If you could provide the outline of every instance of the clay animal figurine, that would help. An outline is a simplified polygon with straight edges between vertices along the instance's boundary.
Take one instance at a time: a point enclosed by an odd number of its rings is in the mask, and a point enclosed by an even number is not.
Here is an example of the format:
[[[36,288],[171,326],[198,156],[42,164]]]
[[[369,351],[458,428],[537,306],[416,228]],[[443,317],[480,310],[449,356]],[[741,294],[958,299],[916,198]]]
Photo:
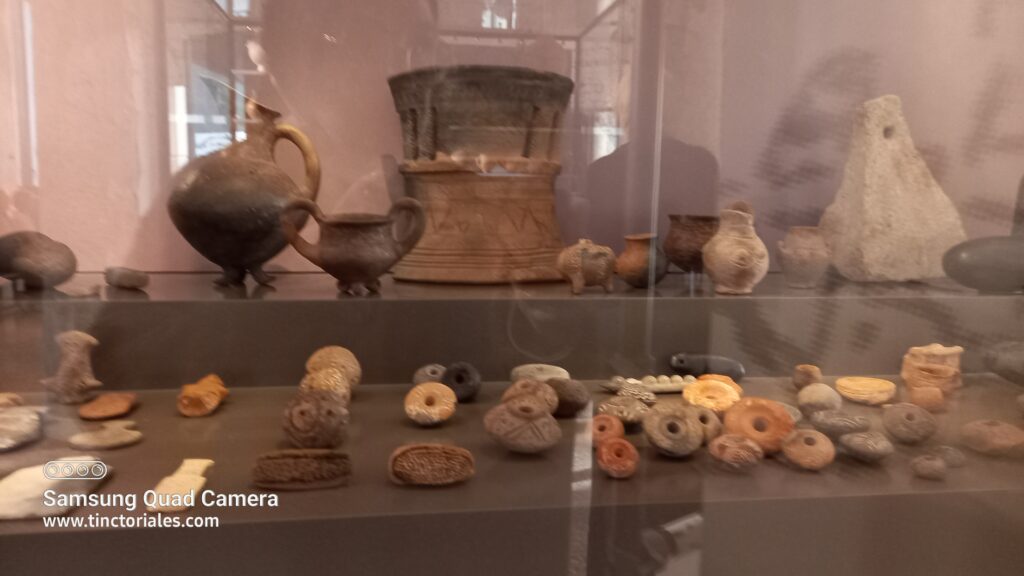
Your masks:
[[[670,366],[680,375],[692,375],[696,377],[709,373],[726,375],[736,381],[741,381],[745,374],[745,368],[739,361],[723,356],[689,353],[682,352],[673,355],[670,359]]]
[[[663,249],[657,242],[657,236],[649,233],[625,235],[626,246],[624,251],[616,260],[616,272],[626,283],[635,288],[646,288],[655,285],[664,278],[668,270],[668,260]]]
[[[286,206],[281,221],[285,236],[300,254],[337,279],[339,290],[349,294],[379,293],[380,289],[379,277],[386,272],[417,244],[425,231],[426,217],[422,204],[412,198],[402,198],[395,202],[387,215],[365,214],[356,213],[326,216],[312,200],[304,199],[294,200]],[[290,214],[296,211],[309,212],[320,226],[320,238],[318,244],[311,244],[300,236]],[[405,230],[395,236],[395,225],[402,213],[409,215],[409,224]]]
[[[560,273],[570,284],[571,293],[575,295],[581,294],[585,286],[602,286],[606,293],[612,292],[616,260],[615,254],[610,247],[594,244],[590,239],[580,239],[577,243],[562,250],[557,259],[556,266]]]
[[[223,269],[223,275],[216,283],[223,285],[242,284],[247,272],[260,284],[268,284],[273,279],[261,269],[265,263],[283,250],[288,242],[280,223],[287,204],[296,199],[314,200],[319,190],[321,171],[319,157],[307,136],[294,126],[276,123],[280,114],[249,99],[246,104],[247,138],[219,152],[194,159],[174,176],[168,209],[172,221],[181,234],[199,253]],[[305,184],[297,186],[274,161],[274,144],[281,139],[288,139],[300,149],[305,165]],[[288,217],[294,229],[305,225],[305,215],[293,211]]]
[[[750,294],[755,286],[766,276],[769,265],[769,257],[767,249],[762,240],[758,237],[754,228],[754,216],[751,208],[744,202],[737,202],[721,212],[721,221],[718,233],[704,246],[703,253],[704,267],[714,284],[716,293],[727,295]]]
[[[184,385],[178,397],[177,406],[179,413],[187,417],[198,417],[210,415],[218,408],[224,398],[228,395],[228,391],[223,382],[217,375],[210,374],[193,384]]]
[[[22,280],[26,289],[40,289],[54,287],[64,282],[73,276],[77,269],[76,257],[69,247],[38,232],[30,231],[22,231],[0,236],[0,277]]]
[[[82,331],[67,331],[59,334],[56,338],[61,354],[60,364],[54,377],[43,379],[41,383],[55,401],[64,404],[80,404],[91,399],[102,384],[93,374],[90,353],[99,343],[94,337]]]

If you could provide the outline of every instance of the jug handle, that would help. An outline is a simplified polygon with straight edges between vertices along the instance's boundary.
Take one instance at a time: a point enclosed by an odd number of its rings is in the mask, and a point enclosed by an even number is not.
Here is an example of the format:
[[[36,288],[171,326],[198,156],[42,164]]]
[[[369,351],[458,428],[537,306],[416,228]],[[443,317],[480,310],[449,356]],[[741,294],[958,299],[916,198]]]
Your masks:
[[[310,139],[299,129],[289,124],[277,124],[275,128],[275,141],[283,138],[288,140],[294,144],[302,154],[305,170],[306,181],[305,185],[304,196],[311,200],[315,200],[318,194],[321,180],[321,166],[319,157]]]
[[[321,263],[319,246],[312,244],[301,237],[295,223],[289,216],[292,210],[301,210],[309,213],[319,225],[325,220],[324,214],[316,203],[307,199],[296,199],[286,204],[281,213],[281,223],[284,234],[287,239],[296,249],[299,253],[312,262],[320,267]]]
[[[395,239],[399,247],[399,259],[407,254],[418,242],[425,231],[426,215],[421,203],[412,198],[406,197],[400,199],[393,203],[388,215],[394,222]],[[410,223],[403,233],[398,233],[397,225],[399,220],[398,216],[404,212],[410,214]]]

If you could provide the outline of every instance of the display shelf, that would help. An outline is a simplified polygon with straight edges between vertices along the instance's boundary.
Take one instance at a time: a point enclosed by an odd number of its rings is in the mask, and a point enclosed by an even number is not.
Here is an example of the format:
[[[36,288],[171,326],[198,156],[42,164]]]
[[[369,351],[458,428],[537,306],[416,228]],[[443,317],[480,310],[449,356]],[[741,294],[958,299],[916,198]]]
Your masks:
[[[780,274],[770,274],[751,296],[715,297],[706,281],[699,295],[690,296],[686,276],[673,273],[652,292],[619,287],[612,295],[596,290],[574,298],[563,283],[516,286],[445,286],[386,282],[381,297],[339,297],[332,281],[323,274],[282,275],[261,301],[229,299],[212,286],[213,274],[158,274],[145,292],[103,289],[97,297],[67,297],[58,292],[21,294],[0,301],[0,382],[13,391],[30,391],[56,367],[57,351],[51,337],[61,331],[79,328],[101,341],[93,356],[99,378],[115,389],[173,388],[213,371],[240,387],[263,384],[292,385],[302,376],[300,368],[311,351],[328,343],[351,347],[363,364],[367,383],[403,382],[419,365],[435,362],[471,361],[489,380],[503,379],[514,365],[527,362],[554,362],[585,379],[669,372],[669,356],[680,351],[722,354],[739,359],[753,376],[787,375],[794,364],[812,362],[832,373],[893,373],[907,347],[935,342],[965,347],[964,371],[984,372],[984,350],[999,341],[1024,339],[1024,298],[1019,295],[984,295],[944,282],[929,284],[857,284],[835,281],[818,291],[785,288]],[[80,275],[63,290],[88,292],[102,282],[98,275]]]
[[[636,477],[622,482],[606,478],[593,463],[587,417],[561,421],[564,437],[555,449],[538,456],[513,455],[498,446],[483,432],[483,413],[497,402],[504,384],[487,383],[476,402],[460,406],[455,418],[437,429],[419,429],[405,419],[401,404],[407,385],[363,385],[353,400],[348,450],[355,466],[349,487],[305,492],[281,492],[278,508],[194,508],[189,514],[219,516],[221,528],[203,533],[210,551],[244,533],[276,534],[285,543],[308,531],[327,533],[342,525],[347,533],[404,526],[459,525],[452,538],[467,538],[484,523],[489,534],[515,539],[529,516],[543,534],[562,533],[558,538],[589,536],[592,546],[601,546],[600,535],[611,529],[625,546],[641,546],[639,532],[628,532],[629,526],[648,529],[693,511],[705,515],[707,556],[735,546],[759,547],[758,538],[778,539],[777,533],[806,533],[808,521],[830,530],[830,514],[862,514],[884,534],[928,508],[941,524],[917,527],[917,531],[941,531],[947,539],[971,538],[972,525],[956,522],[959,507],[998,505],[1003,524],[1024,524],[1024,462],[987,458],[968,452],[968,467],[951,470],[946,482],[931,482],[912,478],[907,461],[930,445],[955,441],[961,424],[980,418],[997,418],[1019,423],[1021,418],[1011,400],[1021,389],[990,374],[966,377],[966,385],[940,419],[940,433],[923,447],[897,446],[897,453],[875,467],[840,458],[821,473],[802,472],[769,458],[747,475],[721,471],[703,451],[693,458],[674,460],[657,455],[637,431],[628,436],[640,448],[641,462]],[[222,493],[262,492],[250,486],[250,469],[260,453],[287,446],[280,426],[282,409],[295,387],[235,388],[225,405],[210,418],[188,419],[176,415],[173,390],[140,391],[140,405],[131,416],[146,436],[141,444],[113,451],[93,452],[115,470],[100,492],[141,494],[175,469],[184,457],[215,459],[206,488]],[[472,450],[476,459],[476,476],[466,484],[438,489],[396,487],[387,480],[387,455],[404,442],[452,442]],[[71,407],[51,406],[45,440],[0,459],[4,470],[74,454],[61,439],[86,424],[78,420]],[[62,531],[43,527],[40,520],[0,522],[0,538],[30,551]],[[786,378],[750,378],[742,382],[747,393],[794,403],[796,394]],[[64,530],[76,532],[79,547],[114,535],[132,543],[144,530]],[[804,543],[792,540],[771,555],[800,554],[802,563],[823,553],[800,551]],[[773,515],[726,535],[722,530],[764,510],[774,510]],[[846,403],[845,410],[870,417],[878,431],[880,409]],[[72,515],[127,513],[120,509],[78,510]],[[722,558],[707,558],[714,565],[736,567]],[[606,396],[591,382],[595,402]],[[11,557],[15,567],[26,558],[21,552]],[[837,544],[833,553],[842,556],[849,547]],[[607,554],[609,550],[585,550],[589,556]],[[457,554],[455,549],[436,550],[437,555]],[[319,538],[306,546],[330,546]],[[41,395],[28,395],[30,401],[42,401]],[[729,542],[708,541],[711,534]],[[678,401],[675,394],[661,400]],[[562,561],[559,555],[544,561]]]

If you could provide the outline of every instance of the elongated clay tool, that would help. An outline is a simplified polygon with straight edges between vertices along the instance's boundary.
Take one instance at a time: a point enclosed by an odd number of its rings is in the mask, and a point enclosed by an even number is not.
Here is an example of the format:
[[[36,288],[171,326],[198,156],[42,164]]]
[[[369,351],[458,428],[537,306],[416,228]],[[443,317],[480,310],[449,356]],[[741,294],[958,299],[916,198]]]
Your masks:
[[[184,459],[180,467],[171,475],[164,477],[158,484],[154,490],[156,494],[154,505],[148,507],[148,512],[180,512],[188,510],[192,505],[186,503],[185,497],[191,493],[196,495],[204,487],[207,479],[203,474],[214,464],[214,460],[204,459]]]

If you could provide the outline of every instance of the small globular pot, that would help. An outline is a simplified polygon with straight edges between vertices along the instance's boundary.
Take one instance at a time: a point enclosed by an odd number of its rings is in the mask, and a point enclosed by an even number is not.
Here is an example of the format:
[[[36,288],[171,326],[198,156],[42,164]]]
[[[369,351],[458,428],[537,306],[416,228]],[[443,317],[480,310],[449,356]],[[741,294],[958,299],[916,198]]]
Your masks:
[[[379,277],[386,272],[418,243],[425,230],[426,217],[422,205],[413,198],[403,198],[395,202],[387,215],[363,214],[344,214],[325,216],[313,200],[303,199],[294,200],[285,206],[281,221],[285,236],[300,254],[337,279],[339,289],[347,293],[379,292],[380,284]],[[321,227],[319,244],[311,244],[301,237],[290,215],[295,210],[309,212]],[[410,223],[406,229],[396,236],[393,231],[401,213],[408,213]]]
[[[662,280],[667,273],[668,263],[667,257],[661,247],[656,243],[657,235],[646,233],[625,236],[626,248],[616,261],[616,273],[627,283],[636,288],[646,288],[656,284]]]
[[[754,216],[745,203],[737,203],[721,212],[721,222],[718,232],[704,247],[703,254],[704,266],[715,286],[716,294],[737,295],[750,294],[755,286],[766,276],[769,265],[769,257],[767,249],[763,242],[757,235],[754,228]]]
[[[702,251],[704,246],[715,235],[719,227],[719,217],[711,216],[670,214],[670,229],[664,243],[664,250],[670,262],[686,272],[702,273],[704,268]]]
[[[798,226],[790,228],[784,240],[778,242],[778,250],[783,272],[787,286],[795,288],[814,288],[820,285],[830,265],[830,252],[822,235],[817,227]]]

